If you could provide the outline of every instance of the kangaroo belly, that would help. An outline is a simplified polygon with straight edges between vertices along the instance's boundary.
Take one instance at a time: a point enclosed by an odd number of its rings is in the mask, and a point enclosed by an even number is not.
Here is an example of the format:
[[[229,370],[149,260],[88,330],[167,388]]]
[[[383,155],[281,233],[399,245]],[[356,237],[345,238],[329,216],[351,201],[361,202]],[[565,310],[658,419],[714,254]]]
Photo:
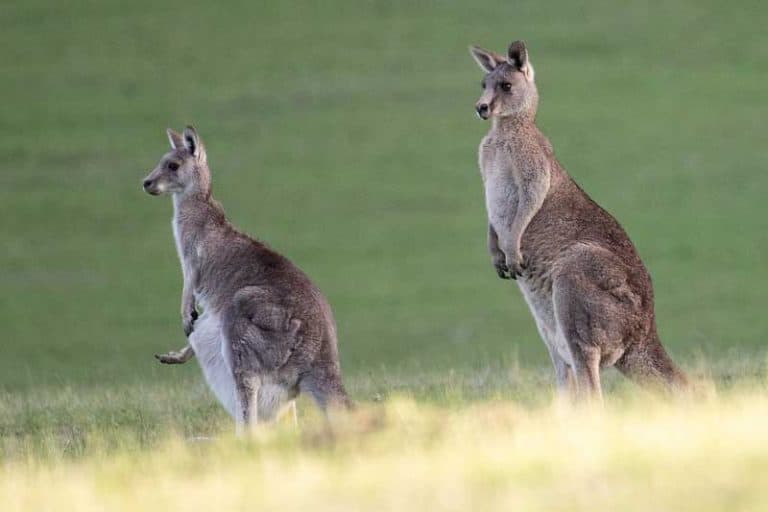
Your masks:
[[[206,311],[195,321],[194,330],[189,337],[189,341],[194,351],[208,385],[216,397],[229,414],[234,417],[236,413],[236,391],[234,379],[232,372],[223,354],[223,345],[224,339],[221,327],[221,323],[217,315]]]

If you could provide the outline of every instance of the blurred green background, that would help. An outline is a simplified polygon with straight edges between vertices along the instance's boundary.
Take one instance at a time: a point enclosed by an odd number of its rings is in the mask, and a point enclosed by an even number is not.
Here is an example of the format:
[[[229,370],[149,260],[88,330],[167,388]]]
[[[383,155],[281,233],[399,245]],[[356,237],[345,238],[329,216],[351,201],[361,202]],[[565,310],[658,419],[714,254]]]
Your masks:
[[[768,54],[765,32],[768,10],[763,2],[551,2],[367,1],[345,2],[110,2],[5,1],[0,6],[0,319],[0,388],[15,390],[70,384],[158,382],[200,372],[195,365],[171,369],[158,366],[151,354],[183,345],[178,309],[182,281],[170,230],[171,201],[151,197],[140,191],[140,181],[168,148],[164,129],[194,122],[207,144],[216,194],[234,223],[295,260],[320,286],[332,302],[339,326],[342,365],[349,376],[392,371],[441,372],[515,361],[527,366],[547,366],[546,352],[517,288],[496,278],[485,249],[485,214],[475,149],[488,126],[473,115],[481,74],[466,52],[471,42],[502,51],[512,39],[527,39],[541,95],[539,123],[572,176],[625,226],[654,277],[661,339],[682,362],[730,356],[762,357],[768,332],[768,206],[768,153],[766,149]]]

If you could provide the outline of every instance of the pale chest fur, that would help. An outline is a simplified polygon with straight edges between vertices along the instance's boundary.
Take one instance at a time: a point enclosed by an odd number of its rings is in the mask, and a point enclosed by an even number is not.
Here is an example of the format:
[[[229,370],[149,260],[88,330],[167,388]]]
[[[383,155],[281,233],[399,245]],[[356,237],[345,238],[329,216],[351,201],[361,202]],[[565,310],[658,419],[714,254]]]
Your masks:
[[[484,186],[486,207],[489,221],[497,231],[503,230],[504,226],[508,225],[514,217],[517,208],[518,198],[518,182],[515,176],[517,171],[516,164],[508,146],[503,142],[489,135],[481,142],[479,150],[479,164]]]
[[[182,269],[183,274],[186,284],[193,262],[189,259],[188,249],[185,253],[186,248],[184,243],[181,213],[180,199],[175,194],[173,198],[174,204],[174,214],[171,222],[175,245]]]
[[[183,274],[185,277],[189,275],[188,268],[191,264],[185,257],[182,244],[181,233],[181,229],[180,224],[178,220],[178,216],[174,215],[171,223],[174,237],[175,244],[182,269]]]
[[[176,247],[181,266],[185,284],[194,288],[197,284],[191,281],[194,274],[193,269],[198,266],[204,257],[204,244],[200,241],[196,242],[184,236],[182,226],[177,212],[172,219],[172,228]],[[198,303],[204,302],[204,298],[197,296]]]

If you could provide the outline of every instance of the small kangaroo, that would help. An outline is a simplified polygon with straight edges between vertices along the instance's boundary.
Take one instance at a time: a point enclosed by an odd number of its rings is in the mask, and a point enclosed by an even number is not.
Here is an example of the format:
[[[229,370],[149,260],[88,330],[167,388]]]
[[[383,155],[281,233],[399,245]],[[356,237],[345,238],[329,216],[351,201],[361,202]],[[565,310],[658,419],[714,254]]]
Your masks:
[[[239,429],[248,424],[271,421],[302,392],[309,393],[324,412],[330,406],[349,406],[350,402],[342,382],[338,356],[336,326],[330,306],[321,292],[297,266],[262,243],[240,232],[229,223],[221,206],[212,198],[211,177],[204,145],[194,128],[188,125],[182,135],[169,129],[167,133],[172,148],[143,182],[144,191],[152,195],[172,195],[174,208],[172,227],[184,279],[181,306],[182,325],[189,342],[183,349],[156,357],[165,363],[184,363],[196,354],[209,386],[227,411],[235,418]],[[198,306],[203,309],[198,318]]]
[[[488,246],[494,268],[501,279],[515,279],[532,312],[553,364],[559,392],[583,399],[602,401],[600,369],[614,365],[626,376],[643,383],[655,383],[672,390],[687,388],[687,379],[668,356],[659,339],[656,327],[651,279],[628,236],[618,222],[590,198],[570,177],[555,157],[552,146],[535,124],[538,96],[533,70],[524,41],[514,41],[505,56],[474,46],[470,47],[470,54],[485,73],[482,83],[483,92],[475,108],[482,120],[492,119],[491,128],[479,146],[479,165],[484,184],[488,223]]]

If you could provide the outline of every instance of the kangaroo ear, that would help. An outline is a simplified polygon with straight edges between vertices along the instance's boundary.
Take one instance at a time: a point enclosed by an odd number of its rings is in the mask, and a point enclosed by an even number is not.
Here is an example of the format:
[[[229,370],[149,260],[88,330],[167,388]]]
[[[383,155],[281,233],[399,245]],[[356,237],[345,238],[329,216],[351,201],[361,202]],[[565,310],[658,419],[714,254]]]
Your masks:
[[[469,47],[470,54],[480,67],[482,69],[487,73],[491,72],[500,64],[506,60],[503,56],[474,45]]]
[[[198,134],[193,126],[189,125],[184,129],[183,136],[183,143],[185,148],[196,158],[201,161],[206,161],[206,156],[205,149],[201,140]]]
[[[528,51],[525,42],[520,40],[511,43],[508,50],[508,63],[524,73],[526,77],[529,81],[532,81],[534,76],[533,69],[528,57]]]
[[[172,149],[181,149],[184,145],[182,135],[168,127],[167,131],[167,135]]]

